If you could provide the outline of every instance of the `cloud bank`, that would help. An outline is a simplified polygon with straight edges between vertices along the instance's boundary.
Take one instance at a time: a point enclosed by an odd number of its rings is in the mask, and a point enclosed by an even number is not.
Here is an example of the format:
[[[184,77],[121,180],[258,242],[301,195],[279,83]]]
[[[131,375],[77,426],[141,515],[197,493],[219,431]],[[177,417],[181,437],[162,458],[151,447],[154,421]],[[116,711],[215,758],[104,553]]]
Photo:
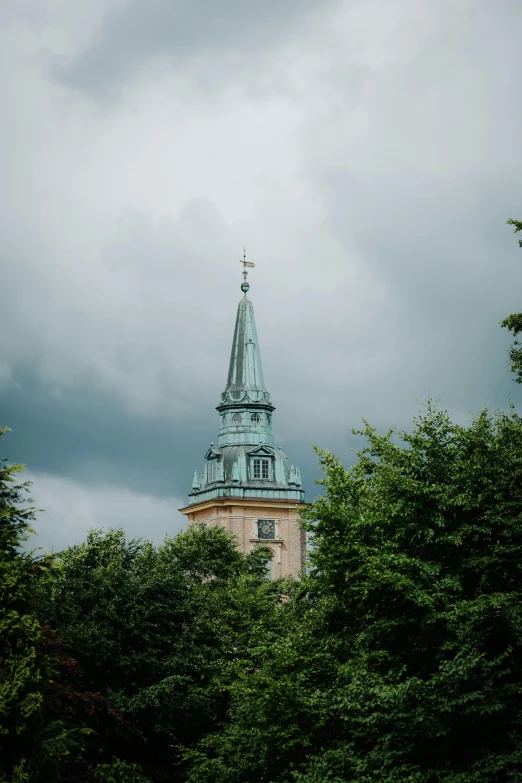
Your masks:
[[[225,381],[240,281],[239,260],[244,244],[256,267],[250,278],[266,380],[276,405],[275,438],[302,470],[310,499],[318,473],[311,444],[331,448],[349,461],[352,429],[364,415],[379,427],[406,426],[422,401],[432,394],[461,421],[484,404],[503,406],[518,395],[507,370],[508,336],[497,321],[520,308],[522,267],[519,249],[505,221],[521,215],[522,176],[519,152],[522,118],[516,79],[522,65],[518,31],[522,13],[517,2],[378,0],[267,3],[257,7],[225,0],[216,3],[28,0],[1,8],[0,88],[5,120],[0,129],[1,280],[0,418],[15,430],[4,447],[8,456],[55,481],[56,504],[66,491],[63,481],[158,499],[187,497],[192,473],[217,431],[216,405]]]

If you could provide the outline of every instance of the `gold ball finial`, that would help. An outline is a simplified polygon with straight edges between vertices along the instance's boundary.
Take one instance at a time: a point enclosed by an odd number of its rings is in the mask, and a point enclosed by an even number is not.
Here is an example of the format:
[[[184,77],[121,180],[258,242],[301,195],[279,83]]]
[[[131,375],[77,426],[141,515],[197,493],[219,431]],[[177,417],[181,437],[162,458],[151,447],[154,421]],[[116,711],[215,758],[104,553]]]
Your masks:
[[[241,289],[244,293],[245,297],[250,288],[250,286],[247,280],[248,268],[254,268],[255,264],[251,262],[246,262],[246,248],[244,248],[243,257],[240,261],[243,266],[243,281],[241,285]]]

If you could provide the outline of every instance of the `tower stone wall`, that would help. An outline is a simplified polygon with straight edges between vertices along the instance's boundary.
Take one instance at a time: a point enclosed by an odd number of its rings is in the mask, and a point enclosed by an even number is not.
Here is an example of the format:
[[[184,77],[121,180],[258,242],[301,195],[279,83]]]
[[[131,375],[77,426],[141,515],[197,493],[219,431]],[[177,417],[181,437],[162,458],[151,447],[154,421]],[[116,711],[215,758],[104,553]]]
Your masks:
[[[273,552],[271,574],[274,579],[287,576],[297,576],[305,564],[305,552],[306,534],[299,526],[299,511],[303,504],[260,501],[252,501],[245,499],[239,502],[232,499],[222,499],[187,507],[181,510],[187,516],[189,525],[202,522],[209,526],[220,526],[234,535],[237,541],[237,549],[247,555],[255,546],[259,545],[270,548]],[[260,520],[274,521],[274,538],[260,538],[258,527]]]

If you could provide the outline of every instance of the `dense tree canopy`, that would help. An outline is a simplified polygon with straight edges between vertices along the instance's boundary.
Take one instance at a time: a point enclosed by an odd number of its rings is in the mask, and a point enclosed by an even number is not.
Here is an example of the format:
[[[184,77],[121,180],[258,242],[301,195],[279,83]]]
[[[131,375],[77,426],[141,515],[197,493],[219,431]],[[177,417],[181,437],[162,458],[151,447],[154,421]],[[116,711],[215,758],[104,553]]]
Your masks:
[[[246,558],[236,552],[233,540],[221,528],[193,528],[160,546],[126,539],[122,531],[91,532],[86,542],[63,552],[51,577],[40,582],[39,617],[57,634],[72,665],[63,666],[57,682],[76,706],[64,718],[65,729],[90,731],[84,752],[60,763],[62,780],[188,781],[192,783],[321,783],[331,782],[500,783],[522,777],[522,562],[522,419],[514,412],[482,413],[464,428],[430,403],[410,433],[380,435],[367,423],[360,434],[367,440],[354,466],[346,470],[334,456],[320,451],[325,491],[306,513],[304,523],[312,539],[308,575],[299,582],[274,583],[263,578],[262,551]]]
[[[21,552],[21,546],[27,538],[34,515],[34,508],[25,504],[29,485],[18,480],[23,469],[21,465],[8,465],[5,459],[0,464],[0,780],[21,783],[38,779],[43,765],[42,734],[42,712],[43,696],[46,680],[47,659],[43,652],[41,630],[34,606],[34,585],[39,565],[30,554]],[[0,439],[7,429],[1,427]]]
[[[262,646],[255,670],[241,672],[233,686],[230,724],[203,739],[190,778],[191,783],[266,781],[312,783],[335,781],[399,783],[403,781],[465,783],[522,779],[522,562],[522,420],[515,414],[482,412],[467,429],[457,425],[431,405],[400,443],[389,434],[380,437],[368,424],[362,432],[369,444],[359,452],[356,466],[347,470],[330,454],[321,452],[326,493],[308,511],[306,525],[313,536],[310,574],[287,606],[289,632]]]
[[[80,714],[81,724],[93,731],[87,752],[81,761],[68,767],[67,775],[85,775],[96,768],[98,777],[109,763],[134,765],[135,780],[150,779],[157,781],[184,780],[185,774],[184,752],[227,719],[228,685],[249,655],[251,640],[268,632],[267,626],[277,624],[276,612],[280,590],[265,579],[260,551],[246,558],[237,552],[232,537],[221,528],[194,527],[157,547],[145,541],[126,540],[123,531],[91,532],[86,542],[64,551],[53,579],[43,583],[40,598],[41,619],[58,633],[79,668],[68,672],[64,683],[77,689],[79,679],[84,690],[100,703],[92,715]]]

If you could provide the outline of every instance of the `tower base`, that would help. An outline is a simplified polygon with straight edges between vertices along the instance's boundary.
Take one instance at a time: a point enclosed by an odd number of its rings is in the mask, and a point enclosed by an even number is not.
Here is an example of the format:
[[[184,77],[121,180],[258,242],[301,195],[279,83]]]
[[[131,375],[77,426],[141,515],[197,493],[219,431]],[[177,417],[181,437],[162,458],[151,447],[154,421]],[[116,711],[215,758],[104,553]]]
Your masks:
[[[237,549],[244,554],[250,553],[255,546],[260,545],[270,548],[274,553],[269,569],[273,579],[289,576],[298,577],[305,564],[306,532],[299,527],[299,512],[309,504],[292,501],[221,498],[199,503],[180,509],[181,513],[187,516],[189,524],[204,523],[209,526],[220,526],[233,534],[237,541]],[[266,537],[267,529],[272,537]]]

